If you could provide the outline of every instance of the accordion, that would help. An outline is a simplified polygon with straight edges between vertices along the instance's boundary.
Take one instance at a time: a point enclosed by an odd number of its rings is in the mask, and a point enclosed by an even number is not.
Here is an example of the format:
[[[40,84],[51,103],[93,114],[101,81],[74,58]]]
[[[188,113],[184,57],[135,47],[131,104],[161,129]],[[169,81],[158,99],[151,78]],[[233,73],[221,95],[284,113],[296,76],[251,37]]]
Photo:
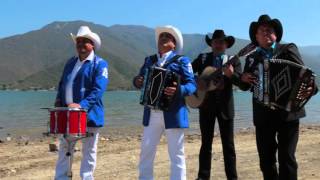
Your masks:
[[[141,88],[140,104],[143,105],[148,106],[153,109],[167,111],[172,103],[175,97],[175,95],[172,97],[168,97],[168,96],[164,94],[164,90],[166,87],[170,87],[174,86],[174,82],[176,82],[178,87],[180,84],[180,77],[178,74],[167,69],[162,68],[153,66],[148,68],[144,76],[144,80],[142,90]]]
[[[280,59],[267,59],[262,62],[258,64],[257,72],[253,72],[258,78],[258,82],[253,87],[253,99],[273,109],[282,109],[289,112],[292,111],[297,111],[301,109],[308,101],[312,95],[304,99],[298,97],[298,93],[302,90],[308,87],[309,83],[315,80],[315,75],[310,69],[306,67],[288,60]]]

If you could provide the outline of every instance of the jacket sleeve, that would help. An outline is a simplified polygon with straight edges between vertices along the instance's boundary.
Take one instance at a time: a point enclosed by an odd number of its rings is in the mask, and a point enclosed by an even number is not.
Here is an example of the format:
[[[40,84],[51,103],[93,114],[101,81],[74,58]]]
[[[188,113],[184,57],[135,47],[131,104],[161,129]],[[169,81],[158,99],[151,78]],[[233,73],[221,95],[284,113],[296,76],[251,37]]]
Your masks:
[[[304,62],[303,62],[297,46],[293,43],[289,43],[287,48],[285,58],[288,58],[290,60],[294,61],[294,62],[299,64],[304,65]]]
[[[56,102],[57,100],[61,101],[62,99],[61,94],[62,96],[61,92],[62,94],[62,82],[63,74],[62,77],[61,77],[59,82],[58,85],[56,98]]]
[[[87,97],[80,102],[80,106],[85,109],[90,109],[98,100],[102,98],[104,92],[106,91],[108,83],[108,65],[106,61],[103,60],[98,62],[98,65],[95,71],[94,77],[94,81],[93,86],[91,89],[91,91]]]
[[[192,95],[196,90],[196,84],[194,78],[194,76],[191,63],[190,62],[189,58],[185,57],[182,57],[180,60],[181,69],[182,73],[181,72],[182,78],[182,82],[180,86],[180,92],[183,97],[185,96]]]
[[[246,91],[250,89],[251,87],[251,85],[242,81],[241,78],[241,77],[243,73],[253,73],[250,70],[250,66],[249,68],[250,64],[249,57],[247,57],[245,61],[245,64],[244,69],[242,74],[241,74],[239,74],[239,80],[238,84],[239,82],[238,86],[241,90]]]
[[[134,86],[134,87],[138,88],[136,84],[135,85],[135,81],[138,77],[143,76],[145,75],[147,67],[147,62],[149,58],[147,56],[144,61],[144,63],[140,68],[138,75],[134,77],[132,82]]]
[[[234,85],[239,86],[241,82],[239,81],[241,81],[240,78],[242,71],[241,63],[239,59],[240,58],[235,57],[237,58],[234,64],[233,63],[234,71],[234,72],[231,77],[231,80]]]
[[[192,65],[193,73],[198,73],[199,71],[200,65],[201,67],[201,62],[202,58],[200,57],[202,57],[200,53],[199,56],[195,59],[193,60]]]

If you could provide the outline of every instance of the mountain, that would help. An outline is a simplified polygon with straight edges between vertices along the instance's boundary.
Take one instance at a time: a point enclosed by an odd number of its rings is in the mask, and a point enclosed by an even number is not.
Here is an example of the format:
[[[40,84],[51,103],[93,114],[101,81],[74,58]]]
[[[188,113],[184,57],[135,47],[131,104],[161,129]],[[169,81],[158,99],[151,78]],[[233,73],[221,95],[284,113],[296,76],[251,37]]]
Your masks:
[[[0,88],[37,89],[48,89],[56,86],[59,80],[64,65],[68,59],[76,54],[73,41],[70,36],[71,32],[75,34],[80,26],[85,25],[89,26],[94,32],[98,33],[102,41],[102,48],[96,53],[109,61],[109,68],[110,84],[108,89],[128,89],[132,88],[131,82],[133,77],[137,72],[143,62],[145,57],[156,52],[154,33],[154,29],[143,26],[131,25],[115,25],[108,27],[101,25],[83,21],[73,21],[71,22],[54,22],[49,24],[38,30],[32,31],[22,34],[0,39]],[[183,34],[184,40],[184,54],[193,59],[201,52],[210,51],[204,40],[204,35],[200,34]],[[311,47],[302,47],[301,51],[307,65],[315,69],[320,69],[320,65],[318,61],[320,54],[318,54],[320,46],[313,46]],[[234,54],[248,43],[248,40],[241,39],[237,39],[235,45],[227,51],[230,54]]]
[[[320,46],[305,46],[300,48],[302,54],[306,54],[310,56],[319,57],[320,57]]]
[[[111,80],[110,85],[110,89],[119,88],[129,88],[131,85],[131,77],[136,73],[139,66],[148,52],[154,51],[155,47],[151,46],[152,42],[148,36],[152,36],[152,29],[141,26],[118,26],[106,27],[88,22],[78,21],[72,22],[54,22],[36,31],[29,32],[25,34],[2,39],[0,41],[1,66],[0,67],[0,84],[6,85],[16,88],[27,88],[31,87],[48,88],[52,87],[56,85],[61,74],[64,65],[68,59],[76,53],[70,36],[70,32],[76,33],[78,28],[82,25],[89,25],[93,31],[99,34],[103,43],[103,47],[96,53],[108,60],[110,67],[110,74]],[[140,37],[137,35],[129,35],[130,28],[142,33]],[[142,36],[147,34],[147,37]],[[131,32],[137,34],[139,33]]]

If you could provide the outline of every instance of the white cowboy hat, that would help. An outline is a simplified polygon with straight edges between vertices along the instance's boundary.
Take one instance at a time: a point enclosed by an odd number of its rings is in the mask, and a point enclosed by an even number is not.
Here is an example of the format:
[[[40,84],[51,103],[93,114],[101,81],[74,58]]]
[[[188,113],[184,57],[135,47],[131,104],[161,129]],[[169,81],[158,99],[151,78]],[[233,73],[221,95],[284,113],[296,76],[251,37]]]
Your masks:
[[[175,38],[176,44],[176,50],[177,54],[181,54],[183,49],[183,38],[181,32],[176,27],[169,25],[165,25],[167,26],[156,27],[155,32],[156,43],[158,46],[158,41],[160,34],[165,32],[170,34]]]
[[[78,31],[77,34],[78,35],[72,35],[74,34],[70,33],[72,38],[75,43],[76,41],[76,39],[80,37],[87,38],[91,40],[94,44],[94,46],[96,50],[100,49],[101,45],[101,40],[99,36],[97,35],[99,34],[94,33],[90,30],[88,26],[81,26]]]

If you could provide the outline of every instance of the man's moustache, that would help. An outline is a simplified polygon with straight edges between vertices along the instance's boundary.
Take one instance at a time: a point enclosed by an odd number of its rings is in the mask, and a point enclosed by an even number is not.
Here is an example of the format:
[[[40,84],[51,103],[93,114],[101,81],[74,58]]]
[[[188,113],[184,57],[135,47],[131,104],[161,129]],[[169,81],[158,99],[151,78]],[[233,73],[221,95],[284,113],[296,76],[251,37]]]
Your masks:
[[[85,48],[85,46],[81,44],[76,46],[76,47],[80,49]]]
[[[166,43],[162,43],[162,46],[166,47],[170,45],[169,44],[167,41]]]

